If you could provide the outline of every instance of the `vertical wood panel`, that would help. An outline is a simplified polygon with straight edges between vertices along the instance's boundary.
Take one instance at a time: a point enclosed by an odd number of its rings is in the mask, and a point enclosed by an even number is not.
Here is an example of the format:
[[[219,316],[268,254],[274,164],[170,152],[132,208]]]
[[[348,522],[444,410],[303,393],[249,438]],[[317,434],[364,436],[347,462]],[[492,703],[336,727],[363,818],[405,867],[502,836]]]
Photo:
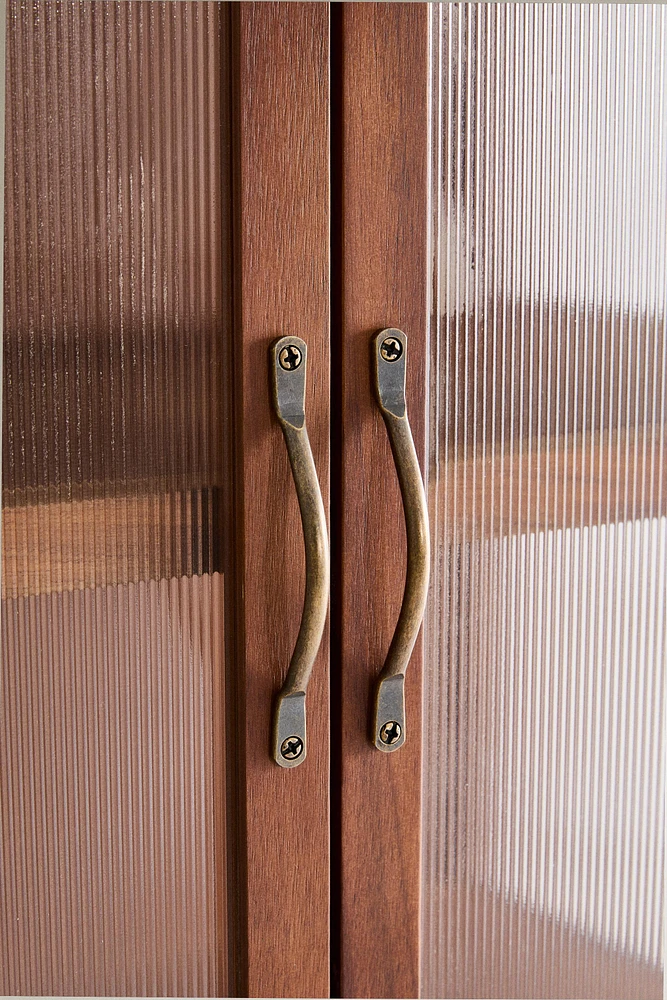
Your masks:
[[[237,521],[240,543],[238,592],[244,598],[238,623],[240,683],[237,705],[245,712],[239,735],[245,792],[236,833],[244,847],[245,872],[240,873],[247,904],[245,954],[238,989],[248,996],[327,996],[329,991],[328,666],[328,631],[314,666],[307,697],[309,744],[307,760],[295,769],[280,769],[270,757],[271,701],[283,683],[299,627],[303,602],[305,565],[300,517],[282,433],[270,407],[268,347],[277,336],[300,335],[309,344],[306,419],[326,508],[328,504],[329,284],[328,4],[243,3],[236,6],[238,170],[237,207],[238,240],[235,249],[239,391],[237,412],[238,473],[241,486]]]
[[[400,327],[408,336],[407,405],[418,453],[423,461],[426,384],[427,82],[427,13],[425,4],[351,3],[336,6],[336,59],[342,85],[333,169],[336,179],[333,225],[341,282],[334,298],[333,350],[340,353],[340,408],[343,424],[341,440],[338,542],[340,561],[336,582],[335,629],[339,632],[341,680],[337,693],[338,727],[332,738],[339,749],[340,825],[333,830],[339,844],[340,914],[340,991],[346,997],[415,997],[419,982],[419,902],[421,696],[421,642],[414,650],[406,681],[407,741],[397,753],[383,754],[374,749],[368,735],[372,687],[384,661],[400,609],[406,566],[406,545],[400,494],[386,431],[372,395],[369,339],[384,326]]]

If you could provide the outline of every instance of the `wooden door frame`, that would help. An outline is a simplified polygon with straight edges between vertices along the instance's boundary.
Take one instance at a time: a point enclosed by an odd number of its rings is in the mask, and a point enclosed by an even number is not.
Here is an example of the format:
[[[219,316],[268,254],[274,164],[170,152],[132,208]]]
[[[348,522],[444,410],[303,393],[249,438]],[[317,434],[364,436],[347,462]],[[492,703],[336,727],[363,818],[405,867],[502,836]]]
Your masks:
[[[373,395],[370,362],[370,338],[384,327],[398,327],[408,335],[407,400],[410,421],[422,469],[425,455],[428,303],[428,4],[388,2],[332,4],[333,124],[332,266],[332,414],[340,414],[340,429],[333,431],[332,551],[335,557],[332,584],[332,816],[334,918],[332,931],[336,994],[342,997],[415,997],[419,995],[421,796],[421,699],[422,641],[415,646],[406,680],[407,742],[396,754],[376,751],[368,735],[373,686],[385,658],[401,606],[406,565],[404,521],[399,489],[386,431]]]
[[[233,902],[244,955],[235,991],[248,996],[329,996],[329,736],[326,635],[308,692],[311,737],[308,762],[293,771],[279,772],[268,752],[269,707],[293,647],[299,615],[286,616],[286,633],[274,634],[281,607],[301,605],[303,563],[301,529],[283,442],[268,405],[267,347],[274,337],[289,332],[305,337],[310,349],[307,411],[313,449],[325,497],[328,493],[329,399],[329,336],[332,349],[332,661],[332,936],[333,996],[412,997],[419,993],[421,801],[421,643],[414,649],[407,684],[408,741],[398,754],[380,755],[368,738],[369,694],[390,642],[402,598],[405,569],[405,538],[400,494],[384,425],[372,397],[370,366],[370,336],[386,325],[400,326],[410,337],[407,395],[412,430],[422,466],[425,454],[427,351],[428,6],[422,3],[332,4],[241,3],[234,6],[236,111],[235,280],[236,340],[244,361],[236,383],[238,571],[236,591],[245,595],[236,620],[238,679],[236,720],[241,748],[238,813],[230,832],[240,846],[239,892]],[[332,245],[331,332],[328,319],[329,273],[329,15],[332,23]],[[267,512],[286,510],[282,532],[267,523]]]
[[[402,597],[405,564],[401,501],[385,429],[372,397],[368,348],[371,335],[387,324],[401,327],[409,335],[408,406],[420,461],[424,460],[427,305],[427,185],[428,13],[426,4],[240,4],[234,10],[236,109],[236,335],[243,359],[236,400],[239,546],[237,588],[246,597],[236,622],[239,675],[236,705],[242,707],[239,811],[231,833],[241,847],[240,892],[234,903],[244,957],[236,991],[243,995],[328,996],[328,736],[325,639],[309,690],[309,727],[322,735],[303,768],[277,774],[268,752],[269,708],[294,642],[298,614],[288,626],[294,633],[270,636],[281,604],[300,605],[303,584],[300,525],[280,433],[268,407],[268,377],[251,374],[266,368],[266,350],[272,338],[287,332],[304,336],[310,349],[308,421],[323,492],[327,489],[329,358],[328,289],[328,28],[331,9],[336,87],[332,88],[332,392],[335,487],[332,522],[332,654],[335,667],[332,688],[332,924],[333,996],[417,996],[419,987],[421,647],[414,649],[407,687],[409,742],[395,755],[379,755],[367,737],[370,690],[389,644]],[[267,543],[266,511],[282,510],[289,495],[284,535],[271,528]],[[391,538],[382,528],[388,522],[398,526]],[[285,842],[285,826],[297,840]],[[297,94],[300,108],[288,107]],[[291,578],[284,569],[299,566]]]
[[[231,3],[232,31],[234,271],[234,426],[236,489],[234,525],[236,559],[233,662],[228,674],[231,695],[228,719],[233,799],[228,803],[230,854],[236,861],[229,906],[231,990],[237,995],[260,997],[328,996],[329,990],[329,775],[328,628],[324,636],[308,690],[308,757],[299,768],[278,768],[270,753],[271,708],[286,673],[300,623],[305,575],[303,535],[294,486],[280,426],[272,412],[269,391],[269,345],[285,334],[301,336],[308,344],[306,420],[324,500],[328,508],[329,450],[329,11],[327,3]]]

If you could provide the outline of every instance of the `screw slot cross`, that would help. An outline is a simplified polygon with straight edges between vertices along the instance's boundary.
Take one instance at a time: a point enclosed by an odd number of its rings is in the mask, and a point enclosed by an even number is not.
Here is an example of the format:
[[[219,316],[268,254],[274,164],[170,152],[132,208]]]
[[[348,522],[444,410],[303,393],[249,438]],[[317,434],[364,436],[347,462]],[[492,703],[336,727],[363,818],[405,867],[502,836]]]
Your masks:
[[[294,345],[288,345],[280,351],[279,358],[280,367],[287,371],[294,371],[300,366],[302,359],[302,352]]]
[[[381,357],[386,361],[390,363],[397,361],[401,356],[403,352],[403,345],[399,339],[392,337],[388,337],[382,342],[380,350]]]
[[[293,760],[298,758],[303,751],[303,742],[298,736],[293,736],[285,739],[281,745],[281,755],[288,760]]]
[[[395,721],[390,721],[383,725],[380,731],[380,740],[386,745],[393,745],[399,740],[402,732],[400,724]]]

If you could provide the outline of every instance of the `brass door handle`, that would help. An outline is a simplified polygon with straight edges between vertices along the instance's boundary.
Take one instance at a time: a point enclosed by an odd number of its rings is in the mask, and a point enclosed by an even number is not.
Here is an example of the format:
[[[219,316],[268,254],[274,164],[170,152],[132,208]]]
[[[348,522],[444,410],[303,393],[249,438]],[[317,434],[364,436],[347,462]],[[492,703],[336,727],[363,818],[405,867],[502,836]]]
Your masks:
[[[306,690],[323,634],[327,610],[329,587],[329,555],[326,522],[322,498],[305,422],[305,403],[307,346],[301,338],[288,336],[278,340],[270,347],[273,404],[285,438],[301,514],[306,560],[306,585],[301,624],[285,682],[277,698],[273,718],[272,747],[274,760],[282,767],[293,768],[302,763],[307,754],[306,723]]]
[[[405,518],[407,539],[407,571],[402,605],[390,648],[376,687],[373,738],[376,747],[385,752],[395,751],[403,745],[406,733],[404,687],[406,671],[423,618],[428,590],[430,566],[430,542],[427,504],[418,460],[408,420],[405,396],[407,337],[401,330],[385,329],[374,338],[375,388],[378,402],[388,431],[401,491]]]

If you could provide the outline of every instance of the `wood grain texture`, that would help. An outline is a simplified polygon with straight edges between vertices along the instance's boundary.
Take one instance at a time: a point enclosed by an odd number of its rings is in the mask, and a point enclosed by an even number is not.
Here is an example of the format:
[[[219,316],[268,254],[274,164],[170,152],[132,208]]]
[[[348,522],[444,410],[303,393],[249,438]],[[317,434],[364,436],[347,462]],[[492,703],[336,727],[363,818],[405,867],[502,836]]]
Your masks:
[[[246,953],[237,988],[243,996],[309,997],[329,995],[329,821],[328,628],[313,670],[307,697],[309,744],[307,761],[295,769],[280,769],[270,757],[271,704],[283,682],[297,635],[303,603],[305,564],[301,521],[284,441],[270,404],[268,347],[277,336],[300,335],[308,344],[306,419],[326,510],[328,506],[329,364],[329,265],[328,4],[242,3],[234,6],[237,68],[237,240],[236,251],[237,353],[241,375],[237,405],[240,494],[237,521],[242,612],[239,622],[241,694],[245,717],[241,740],[246,789],[242,806],[245,845]]]
[[[334,300],[341,321],[333,324],[334,349],[342,352],[341,524],[338,531],[340,558],[335,628],[340,631],[339,731],[333,735],[340,746],[340,824],[333,834],[339,838],[340,892],[340,995],[346,997],[415,997],[419,988],[421,640],[413,653],[406,681],[407,742],[398,753],[385,755],[375,750],[369,738],[370,694],[387,652],[400,609],[406,566],[406,541],[400,493],[386,431],[371,389],[370,341],[373,334],[387,325],[398,327],[408,335],[407,397],[409,416],[420,460],[424,458],[426,337],[427,121],[427,5],[351,3],[340,5],[333,15],[342,90],[334,172],[339,185],[332,220],[338,231],[340,288]]]

